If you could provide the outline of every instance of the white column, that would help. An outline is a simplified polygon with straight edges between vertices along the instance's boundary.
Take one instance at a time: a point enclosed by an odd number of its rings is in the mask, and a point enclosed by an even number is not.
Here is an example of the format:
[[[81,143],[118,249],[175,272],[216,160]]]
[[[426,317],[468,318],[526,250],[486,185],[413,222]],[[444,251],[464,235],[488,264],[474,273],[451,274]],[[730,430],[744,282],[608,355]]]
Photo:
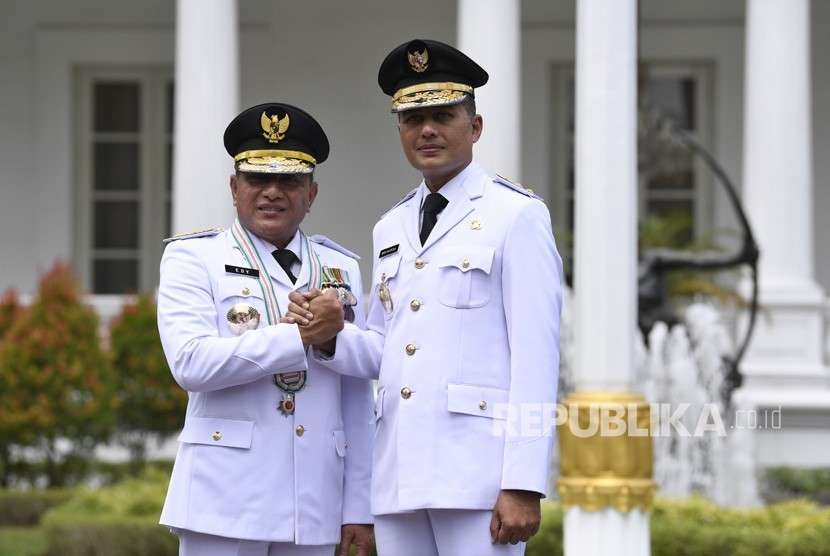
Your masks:
[[[622,392],[631,390],[634,371],[634,343],[636,322],[637,170],[637,0],[581,0],[577,3],[575,201],[575,359],[574,363],[576,391]],[[643,556],[650,554],[649,514],[637,508],[623,513],[615,507],[606,507],[590,512],[582,506],[573,506],[565,513],[565,556],[600,556],[616,554]],[[611,439],[598,437],[597,451]]]
[[[581,0],[577,3],[575,197],[575,326],[576,348],[575,356],[576,390],[625,390],[630,387],[634,366],[634,342],[636,321],[637,205],[636,32],[636,0]]]
[[[810,290],[815,287],[813,266],[812,169],[809,0],[749,0],[747,4],[746,41],[744,196],[763,253],[760,266],[764,289]]]
[[[492,174],[500,174],[512,180],[521,180],[521,169],[520,52],[520,0],[458,0],[458,48],[482,66],[489,74],[489,82],[475,92],[478,111],[484,118],[484,133],[475,148],[475,160]]]
[[[759,410],[761,416],[779,408],[786,424],[786,415],[801,411],[830,415],[830,371],[824,362],[825,330],[824,292],[815,280],[814,263],[812,124],[810,44],[810,0],[747,0],[745,57],[743,197],[760,248],[759,275],[761,307],[752,339],[741,367],[744,378],[743,386],[732,395],[735,407]],[[803,465],[808,458],[813,465],[828,465],[830,449],[822,430],[805,425],[790,424],[771,432],[757,432],[744,439],[754,443],[753,450],[761,465]],[[792,446],[811,446],[808,455],[795,456]],[[745,315],[737,337],[742,337],[747,323]],[[743,283],[744,295],[749,295],[748,283]]]
[[[823,293],[814,278],[813,177],[810,54],[810,0],[748,0],[746,19],[746,61],[744,133],[743,196],[760,248],[760,285],[762,310],[757,322],[755,335],[743,366],[747,388],[767,388],[771,402],[782,396],[781,386],[805,389],[805,394],[817,387],[830,387],[830,378],[823,364]]]
[[[176,22],[175,121],[173,184],[173,233],[180,233],[218,226],[222,227],[230,224],[234,214],[228,184],[233,168],[232,161],[223,147],[222,135],[226,126],[239,111],[239,72],[237,0],[178,0]]]

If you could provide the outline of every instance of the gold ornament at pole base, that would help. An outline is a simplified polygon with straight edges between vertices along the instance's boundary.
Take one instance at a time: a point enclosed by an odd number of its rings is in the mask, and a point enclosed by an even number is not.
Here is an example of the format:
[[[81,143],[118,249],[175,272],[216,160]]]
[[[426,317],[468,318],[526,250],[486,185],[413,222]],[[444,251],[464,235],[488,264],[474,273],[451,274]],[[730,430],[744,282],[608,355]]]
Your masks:
[[[637,507],[648,512],[652,506],[655,489],[652,473],[653,451],[650,424],[650,406],[640,394],[628,392],[574,392],[564,400],[565,417],[558,426],[560,458],[560,478],[557,485],[562,506],[566,508],[578,506],[587,511],[598,511],[611,506],[624,514]]]

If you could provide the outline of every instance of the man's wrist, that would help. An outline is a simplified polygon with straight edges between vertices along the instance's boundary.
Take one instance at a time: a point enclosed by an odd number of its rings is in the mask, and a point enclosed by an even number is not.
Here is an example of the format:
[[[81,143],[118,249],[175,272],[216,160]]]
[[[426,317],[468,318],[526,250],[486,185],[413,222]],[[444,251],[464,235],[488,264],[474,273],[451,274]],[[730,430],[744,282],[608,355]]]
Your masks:
[[[312,350],[316,358],[322,360],[329,360],[333,359],[336,349],[336,337],[331,340],[320,344],[316,344],[312,346]]]
[[[334,356],[336,349],[336,337],[326,342],[316,345],[317,349],[325,356],[330,358]]]
[[[530,497],[531,496],[541,499],[544,495],[544,494],[536,491],[519,489],[502,489],[503,492],[514,493],[518,495],[526,496]]]

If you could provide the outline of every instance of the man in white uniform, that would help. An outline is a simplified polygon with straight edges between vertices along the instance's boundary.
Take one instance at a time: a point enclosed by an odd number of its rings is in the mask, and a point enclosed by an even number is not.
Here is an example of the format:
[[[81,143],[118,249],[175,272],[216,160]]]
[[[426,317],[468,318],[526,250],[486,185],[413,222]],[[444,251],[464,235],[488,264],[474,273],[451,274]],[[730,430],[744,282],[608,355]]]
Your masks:
[[[489,76],[478,64],[451,46],[434,41],[415,40],[395,48],[382,63],[378,79],[383,92],[392,96],[392,111],[397,114],[401,144],[408,160],[425,179],[379,220],[373,231],[373,283],[366,331],[349,324],[337,336],[333,357],[316,357],[320,364],[345,375],[379,376],[371,504],[380,556],[480,556],[524,553],[524,542],[539,529],[540,499],[545,495],[553,440],[552,419],[558,377],[562,270],[545,204],[531,192],[500,177],[491,177],[473,161],[473,145],[482,134],[483,120],[475,111],[474,88],[485,84]],[[318,313],[307,306],[315,301],[315,292],[291,295],[290,319],[313,323]]]
[[[307,237],[299,227],[318,193],[313,169],[329,155],[328,139],[319,124],[303,110],[286,104],[268,103],[245,110],[230,123],[224,135],[224,146],[235,161],[236,171],[229,180],[238,217],[229,229],[206,231],[172,238],[162,257],[157,319],[165,353],[176,382],[190,394],[180,446],[160,522],[179,534],[181,556],[202,556],[332,556],[336,542],[357,545],[360,556],[369,556],[372,540],[369,502],[372,404],[371,382],[341,375],[308,361],[308,346],[315,344],[330,350],[333,336],[342,328],[345,317],[359,327],[364,325],[359,270],[355,255],[322,236]],[[317,317],[311,326],[280,323],[291,290],[324,291],[311,306]]]

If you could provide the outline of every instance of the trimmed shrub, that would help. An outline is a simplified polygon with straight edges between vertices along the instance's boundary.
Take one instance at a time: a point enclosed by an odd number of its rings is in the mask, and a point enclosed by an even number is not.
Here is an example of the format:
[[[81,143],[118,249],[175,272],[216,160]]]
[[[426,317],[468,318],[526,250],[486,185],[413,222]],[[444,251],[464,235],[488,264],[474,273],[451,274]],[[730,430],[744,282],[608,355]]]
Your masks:
[[[762,486],[762,495],[767,502],[772,503],[795,498],[807,498],[819,504],[830,505],[830,468],[809,469],[785,467],[768,468],[764,474],[764,478]]]
[[[127,480],[117,485],[96,490],[79,489],[68,502],[50,511],[44,516],[43,523],[48,541],[47,556],[143,556],[151,554],[155,556],[175,556],[178,552],[178,540],[168,529],[157,524],[168,482],[168,474],[158,470],[150,470],[140,478]]]
[[[695,498],[684,501],[661,500],[655,507],[651,520],[652,554],[656,556],[695,556],[699,555],[724,556],[754,556],[761,554],[768,556],[819,556],[830,555],[830,510],[823,509],[808,501],[795,501],[749,510],[721,508],[701,498]]]
[[[9,491],[0,491],[0,526],[33,526],[38,524],[42,516],[46,511],[67,501],[70,496],[69,490],[57,490]]]
[[[563,530],[564,512],[559,504],[549,503],[542,503],[542,518],[539,530],[535,536],[531,538],[527,545],[526,555],[531,556],[551,556],[564,553]]]
[[[0,556],[43,556],[47,547],[47,543],[45,535],[42,530],[37,528],[23,527],[0,527]]]
[[[830,511],[805,501],[795,501],[749,510],[722,508],[700,498],[678,501],[657,499],[651,517],[651,552],[653,556],[798,556],[830,556]],[[544,503],[541,531],[528,543],[526,556],[555,556],[563,554],[563,512],[556,503]]]
[[[657,556],[830,556],[830,510],[806,501],[796,501],[748,510],[721,508],[701,498],[678,501],[658,499],[651,515],[651,554]],[[148,554],[176,556],[178,541],[166,528],[156,525],[168,481],[167,473],[151,469],[139,479],[131,479],[117,485],[96,490],[80,489],[64,504],[47,512],[42,522],[49,543],[48,556],[136,556]],[[563,509],[553,502],[543,504],[541,531],[528,542],[526,556],[555,556],[563,554]]]
[[[0,347],[0,437],[7,444],[37,448],[42,454],[46,463],[46,477],[50,486],[59,486],[65,483],[60,464],[62,457],[56,449],[56,441],[61,438],[71,440],[74,455],[86,455],[109,434],[113,419],[110,371],[100,345],[97,314],[81,302],[79,290],[68,266],[58,263],[42,277],[37,297],[30,309],[14,320]]]
[[[91,519],[53,520],[46,529],[48,544],[45,556],[176,556],[178,552],[178,538],[167,529],[149,520],[130,518],[98,518]]]

